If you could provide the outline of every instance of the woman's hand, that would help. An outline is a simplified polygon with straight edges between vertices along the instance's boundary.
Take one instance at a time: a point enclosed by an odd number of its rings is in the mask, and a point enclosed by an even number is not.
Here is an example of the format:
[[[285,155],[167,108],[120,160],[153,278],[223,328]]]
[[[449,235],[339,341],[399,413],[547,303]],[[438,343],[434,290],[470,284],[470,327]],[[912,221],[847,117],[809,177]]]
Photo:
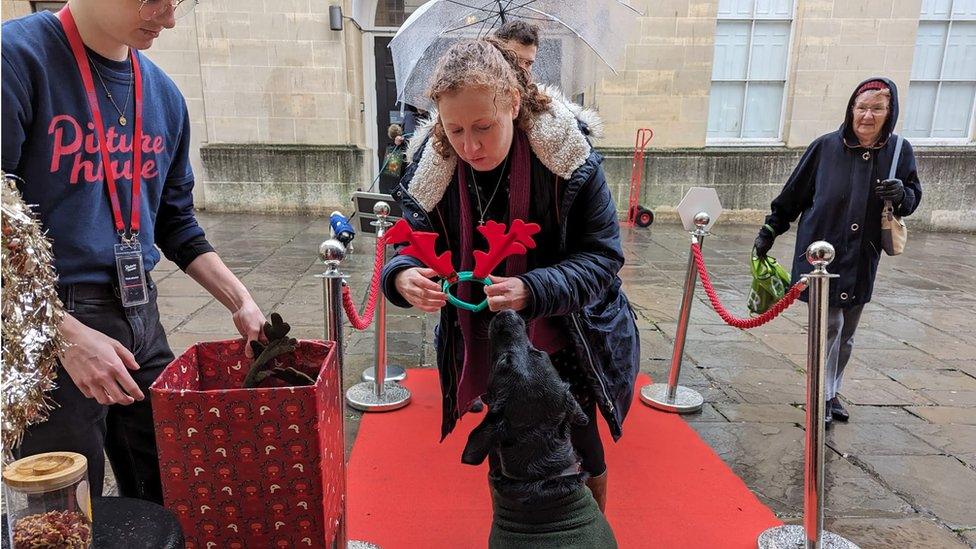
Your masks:
[[[413,267],[405,270],[397,274],[394,282],[396,288],[406,301],[415,307],[429,313],[437,312],[447,304],[447,295],[441,291],[441,285],[430,279],[438,276],[434,269]]]
[[[899,205],[904,198],[905,194],[904,183],[898,179],[885,179],[875,186],[875,194],[882,200],[889,200],[895,205]]]
[[[127,405],[146,398],[128,371],[140,368],[132,353],[116,340],[84,325],[68,314],[61,326],[62,333],[69,345],[59,358],[63,366],[71,379],[86,398],[94,398],[99,404],[106,405],[118,404]]]
[[[775,234],[764,225],[759,231],[754,243],[754,247],[757,257],[761,259],[766,258],[767,254],[772,247],[775,239]]]
[[[489,276],[492,284],[484,287],[484,291],[488,298],[488,306],[491,311],[498,311],[510,309],[515,311],[519,311],[527,307],[530,296],[528,289],[525,284],[520,278],[514,277],[503,277]]]
[[[247,299],[232,315],[235,326],[241,335],[247,340],[245,346],[245,355],[249,358],[253,358],[253,353],[250,342],[256,340],[267,344],[267,339],[263,332],[263,327],[266,321],[265,317],[253,299]]]

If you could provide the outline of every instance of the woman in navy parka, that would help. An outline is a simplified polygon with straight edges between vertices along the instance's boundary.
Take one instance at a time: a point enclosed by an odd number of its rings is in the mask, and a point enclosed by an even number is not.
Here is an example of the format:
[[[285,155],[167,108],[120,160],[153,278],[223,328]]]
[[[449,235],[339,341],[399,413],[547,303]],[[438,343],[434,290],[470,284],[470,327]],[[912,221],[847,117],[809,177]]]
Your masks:
[[[791,223],[799,216],[792,276],[794,282],[812,269],[805,256],[806,248],[815,241],[824,240],[835,246],[836,255],[828,271],[841,275],[830,284],[825,374],[827,407],[826,420],[829,426],[832,418],[845,422],[850,417],[837,395],[853,346],[853,337],[864,305],[870,301],[882,249],[881,238],[881,214],[884,200],[892,200],[896,216],[909,216],[919,206],[922,194],[912,147],[906,139],[903,143],[894,178],[888,179],[898,139],[892,132],[898,117],[898,95],[896,85],[887,78],[870,78],[856,87],[848,102],[845,121],[839,129],[816,139],[808,148],[777,198],[773,200],[770,214],[755,241],[757,253],[763,257],[771,247],[776,236],[787,231]]]
[[[581,459],[581,466],[592,478],[587,482],[602,510],[606,495],[606,467],[596,423],[596,409],[600,410],[616,440],[631,402],[639,364],[639,343],[634,314],[621,288],[618,272],[624,263],[616,211],[601,165],[602,157],[593,150],[587,137],[600,126],[595,115],[568,101],[558,91],[535,86],[512,52],[490,37],[458,43],[444,54],[432,79],[430,96],[438,108],[413,138],[408,156],[412,161],[393,195],[402,206],[403,216],[415,230],[437,232],[439,252],[450,250],[457,271],[469,270],[473,250],[487,250],[475,226],[490,220],[507,223],[517,219],[540,224],[542,230],[535,237],[537,246],[525,256],[512,256],[495,271],[494,284],[484,288],[469,284],[470,301],[478,302],[487,294],[489,310],[473,314],[445,304],[445,297],[430,271],[412,256],[396,255],[382,271],[382,289],[393,304],[441,313],[435,336],[443,402],[442,436],[446,436],[487,386],[489,346],[487,327],[494,310],[513,309],[529,321],[532,344],[546,352],[591,420],[586,427],[574,427],[571,439]]]

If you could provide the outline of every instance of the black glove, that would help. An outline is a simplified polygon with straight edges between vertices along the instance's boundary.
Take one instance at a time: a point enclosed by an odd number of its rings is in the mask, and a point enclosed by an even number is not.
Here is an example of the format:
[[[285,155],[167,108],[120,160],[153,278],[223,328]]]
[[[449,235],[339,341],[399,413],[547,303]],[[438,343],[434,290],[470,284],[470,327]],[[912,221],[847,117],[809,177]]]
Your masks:
[[[775,238],[775,234],[764,225],[759,231],[754,243],[754,247],[758,258],[765,258],[768,252],[772,248]]]
[[[900,204],[905,195],[904,183],[898,179],[886,179],[877,184],[875,188],[875,192],[879,199],[890,201],[895,205]]]

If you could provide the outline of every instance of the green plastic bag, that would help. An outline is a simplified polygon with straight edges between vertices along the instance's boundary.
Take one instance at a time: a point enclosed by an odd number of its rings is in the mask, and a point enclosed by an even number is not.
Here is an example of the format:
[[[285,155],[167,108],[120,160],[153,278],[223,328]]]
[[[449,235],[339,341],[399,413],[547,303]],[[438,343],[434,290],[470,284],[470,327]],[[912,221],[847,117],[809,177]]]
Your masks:
[[[751,313],[758,315],[766,312],[778,301],[783,298],[790,286],[790,273],[783,268],[776,260],[768,255],[764,258],[760,258],[753,253],[751,263],[752,277],[751,289],[748,301],[748,307]]]

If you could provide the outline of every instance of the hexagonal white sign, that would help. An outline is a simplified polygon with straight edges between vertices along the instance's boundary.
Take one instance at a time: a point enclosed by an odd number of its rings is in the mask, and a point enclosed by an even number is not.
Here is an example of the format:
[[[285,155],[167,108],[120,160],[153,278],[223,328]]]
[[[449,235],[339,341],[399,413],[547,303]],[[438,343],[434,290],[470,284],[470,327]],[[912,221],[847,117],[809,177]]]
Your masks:
[[[715,223],[723,211],[718,195],[714,188],[691,187],[678,205],[677,210],[682,221],[685,229],[693,232],[696,228],[693,221],[695,216],[701,212],[707,213],[710,217],[710,221],[705,230],[710,229]]]

